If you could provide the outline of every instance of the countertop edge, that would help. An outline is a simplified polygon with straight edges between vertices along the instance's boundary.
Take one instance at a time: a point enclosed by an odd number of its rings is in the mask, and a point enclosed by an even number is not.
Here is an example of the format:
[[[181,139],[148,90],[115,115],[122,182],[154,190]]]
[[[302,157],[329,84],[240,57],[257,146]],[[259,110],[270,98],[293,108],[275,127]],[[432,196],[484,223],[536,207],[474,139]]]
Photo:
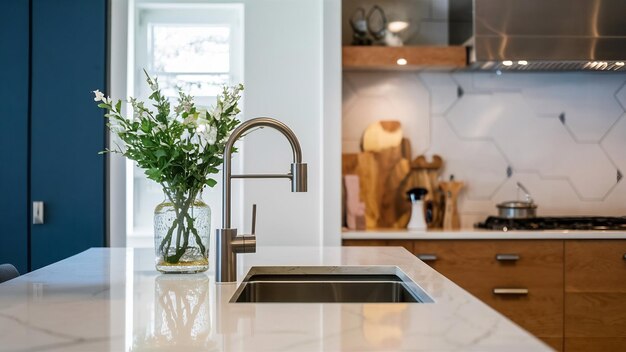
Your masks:
[[[493,231],[487,230],[465,229],[449,231],[438,230],[430,231],[415,231],[386,229],[359,231],[344,230],[340,233],[343,240],[474,240],[497,239],[626,239],[626,231],[575,231],[571,230],[551,231]]]

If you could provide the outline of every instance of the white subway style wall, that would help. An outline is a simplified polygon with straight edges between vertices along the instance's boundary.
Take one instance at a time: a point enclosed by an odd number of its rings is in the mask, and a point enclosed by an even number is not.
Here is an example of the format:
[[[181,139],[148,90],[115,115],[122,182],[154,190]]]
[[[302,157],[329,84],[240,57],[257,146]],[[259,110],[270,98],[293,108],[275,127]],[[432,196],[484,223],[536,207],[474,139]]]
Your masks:
[[[529,190],[539,206],[537,215],[589,215],[626,216],[626,182],[621,178],[626,169],[626,74],[566,73],[509,73],[457,72],[453,73],[433,72],[410,73],[404,72],[345,72],[343,77],[343,153],[358,152],[361,133],[373,120],[394,119],[402,122],[405,136],[411,140],[414,156],[440,154],[445,162],[442,179],[454,174],[456,179],[465,181],[466,186],[459,199],[462,227],[469,228],[489,215],[496,215],[496,203],[519,198],[516,182],[522,182]]]

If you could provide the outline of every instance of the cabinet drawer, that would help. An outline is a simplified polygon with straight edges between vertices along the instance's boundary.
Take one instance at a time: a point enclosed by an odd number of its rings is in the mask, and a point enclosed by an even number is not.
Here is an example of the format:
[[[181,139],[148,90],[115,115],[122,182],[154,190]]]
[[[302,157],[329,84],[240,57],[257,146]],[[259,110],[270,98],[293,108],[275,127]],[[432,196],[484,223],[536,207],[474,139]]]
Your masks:
[[[626,240],[567,240],[565,243],[565,292],[615,292],[626,293],[626,252]]]
[[[476,241],[419,241],[415,243],[414,252],[417,256],[429,255],[432,260],[427,262],[438,271],[489,305],[537,336],[560,338],[563,333],[563,242],[559,240],[553,241],[513,240]]]
[[[557,288],[562,290],[563,276],[563,241],[505,240],[488,240],[458,241],[416,241],[413,249],[416,256],[429,259],[426,262],[456,283],[469,287],[489,281],[498,284],[511,287],[520,284],[531,284],[536,287]]]

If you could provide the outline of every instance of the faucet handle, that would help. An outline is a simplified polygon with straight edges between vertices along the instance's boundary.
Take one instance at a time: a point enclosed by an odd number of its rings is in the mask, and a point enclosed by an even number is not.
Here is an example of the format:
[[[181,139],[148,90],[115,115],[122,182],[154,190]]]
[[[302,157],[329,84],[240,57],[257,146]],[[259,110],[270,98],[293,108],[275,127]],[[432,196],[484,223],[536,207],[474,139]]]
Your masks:
[[[253,204],[252,209],[251,229],[251,235],[255,235],[256,231],[256,216],[257,204]]]
[[[257,205],[253,203],[252,212],[252,219],[251,234],[243,234],[232,238],[232,248],[235,253],[256,253],[256,237],[255,233],[256,229],[256,211]]]

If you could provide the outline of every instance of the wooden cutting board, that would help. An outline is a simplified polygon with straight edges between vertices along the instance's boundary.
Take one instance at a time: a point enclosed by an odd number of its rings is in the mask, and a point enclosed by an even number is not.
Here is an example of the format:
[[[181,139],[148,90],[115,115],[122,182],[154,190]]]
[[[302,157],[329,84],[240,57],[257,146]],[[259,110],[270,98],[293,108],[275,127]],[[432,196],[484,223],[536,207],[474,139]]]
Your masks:
[[[365,204],[366,227],[370,229],[384,227],[388,228],[402,226],[397,221],[410,207],[409,202],[403,202],[403,183],[410,171],[410,163],[403,155],[403,146],[390,147],[377,152],[366,152],[355,154],[343,154],[342,159],[343,163],[342,168],[343,174],[354,174],[359,176],[360,190],[360,198]]]
[[[400,121],[377,121],[368,126],[363,133],[361,146],[363,151],[368,152],[379,152],[385,149],[401,146],[403,139],[403,133]]]

